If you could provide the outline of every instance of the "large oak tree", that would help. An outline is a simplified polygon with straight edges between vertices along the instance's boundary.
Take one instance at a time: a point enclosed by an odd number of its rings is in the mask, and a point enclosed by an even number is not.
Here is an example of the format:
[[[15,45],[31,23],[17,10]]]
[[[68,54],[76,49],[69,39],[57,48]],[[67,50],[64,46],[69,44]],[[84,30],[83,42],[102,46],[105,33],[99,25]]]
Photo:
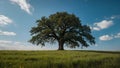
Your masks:
[[[70,14],[66,12],[58,12],[54,14],[52,14],[48,17],[43,17],[39,20],[37,20],[37,26],[33,27],[32,28],[30,32],[31,32],[32,38],[31,37],[30,42],[37,45],[42,44],[40,45],[44,46],[46,42],[50,42],[55,43],[53,42],[58,42],[58,50],[64,50],[64,47],[65,45],[71,48],[80,47],[78,46],[84,47],[82,46],[87,47],[90,45],[95,44],[95,38],[91,35],[91,31],[90,27],[86,25],[82,25],[81,22],[78,17],[77,18],[74,14]]]

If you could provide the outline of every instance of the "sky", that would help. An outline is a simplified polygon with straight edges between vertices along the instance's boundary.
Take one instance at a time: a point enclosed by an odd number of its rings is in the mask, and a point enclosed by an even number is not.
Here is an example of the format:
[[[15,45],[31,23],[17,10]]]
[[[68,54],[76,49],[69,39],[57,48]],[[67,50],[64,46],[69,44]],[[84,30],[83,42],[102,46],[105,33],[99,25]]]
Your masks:
[[[30,43],[27,41],[31,39],[30,33],[31,27],[36,26],[36,20],[40,19],[42,16],[46,16],[47,17],[51,14],[53,14],[57,12],[63,12],[65,11],[71,14],[73,13],[74,14],[80,19],[82,24],[85,25],[89,25],[92,31],[92,34],[95,38],[96,44],[94,45],[92,45],[86,48],[80,49],[82,48],[77,48],[74,50],[94,50],[113,51],[120,51],[120,0],[0,0],[0,50],[56,50],[58,46],[57,47],[57,43],[53,44],[51,44],[47,43],[45,47],[37,46]],[[66,47],[65,47],[65,49],[71,49]]]

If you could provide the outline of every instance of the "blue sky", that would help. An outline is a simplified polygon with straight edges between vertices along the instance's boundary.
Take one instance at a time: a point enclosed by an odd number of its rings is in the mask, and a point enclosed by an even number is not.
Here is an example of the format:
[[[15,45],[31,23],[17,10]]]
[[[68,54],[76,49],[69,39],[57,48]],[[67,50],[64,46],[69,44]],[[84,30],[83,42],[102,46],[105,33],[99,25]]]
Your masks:
[[[93,45],[87,48],[81,49],[82,48],[77,48],[75,49],[86,50],[105,50],[120,51],[120,10],[120,0],[0,0],[0,50],[38,50],[57,49],[57,44],[53,44],[53,45],[47,43],[47,46],[42,48],[40,46],[36,46],[31,44],[28,42],[27,42],[31,37],[29,31],[32,29],[30,28],[36,25],[35,21],[39,19],[43,16],[48,16],[53,13],[66,11],[66,12],[75,14],[76,16],[80,18],[82,24],[86,24],[90,26],[92,30],[92,35],[95,36],[96,40],[96,45]],[[68,49],[70,48],[65,48]]]

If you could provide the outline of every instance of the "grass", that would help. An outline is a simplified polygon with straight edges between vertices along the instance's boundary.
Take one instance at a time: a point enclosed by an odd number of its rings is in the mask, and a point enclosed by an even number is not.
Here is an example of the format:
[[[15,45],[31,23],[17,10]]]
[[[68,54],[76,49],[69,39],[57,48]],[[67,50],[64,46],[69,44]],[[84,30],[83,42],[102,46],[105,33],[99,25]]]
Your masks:
[[[119,68],[120,66],[120,52],[116,52],[102,51],[79,51],[75,50],[77,51],[0,51],[0,68]]]

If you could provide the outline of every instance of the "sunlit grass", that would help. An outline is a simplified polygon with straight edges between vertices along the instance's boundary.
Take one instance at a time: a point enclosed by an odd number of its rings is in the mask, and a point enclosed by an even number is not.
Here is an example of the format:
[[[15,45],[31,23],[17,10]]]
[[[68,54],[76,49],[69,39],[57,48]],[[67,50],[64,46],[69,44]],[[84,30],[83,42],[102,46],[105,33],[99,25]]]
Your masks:
[[[0,68],[119,68],[120,66],[120,52],[111,52],[95,51],[0,51]]]

